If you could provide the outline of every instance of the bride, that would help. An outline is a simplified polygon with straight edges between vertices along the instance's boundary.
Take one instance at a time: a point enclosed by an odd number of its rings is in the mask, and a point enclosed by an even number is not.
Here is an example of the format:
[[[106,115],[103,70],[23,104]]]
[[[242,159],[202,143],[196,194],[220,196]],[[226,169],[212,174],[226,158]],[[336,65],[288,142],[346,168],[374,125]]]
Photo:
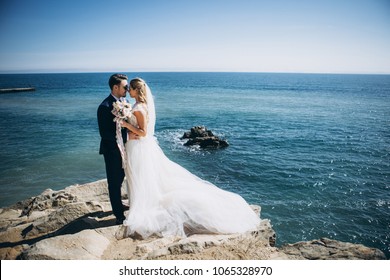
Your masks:
[[[136,138],[132,136],[125,146],[127,160],[125,168],[128,189],[130,208],[124,224],[127,228],[127,235],[139,234],[144,238],[154,234],[161,236],[186,236],[197,233],[240,233],[250,230],[254,230],[260,224],[260,219],[242,197],[234,193],[222,190],[211,183],[201,179],[166,157],[154,136],[156,117],[153,97],[147,84],[141,78],[136,78],[130,81],[129,94],[136,102],[132,110],[133,115],[128,123],[123,121],[122,126],[127,128],[130,134],[136,134]]]

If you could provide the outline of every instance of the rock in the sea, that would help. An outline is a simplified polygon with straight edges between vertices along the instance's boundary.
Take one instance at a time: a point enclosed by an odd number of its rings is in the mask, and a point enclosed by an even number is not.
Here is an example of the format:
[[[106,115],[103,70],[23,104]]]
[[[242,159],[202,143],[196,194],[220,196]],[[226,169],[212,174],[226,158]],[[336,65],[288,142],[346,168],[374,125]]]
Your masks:
[[[230,145],[228,143],[226,140],[221,139],[213,134],[214,133],[206,128],[207,127],[201,126],[193,126],[189,132],[185,132],[181,138],[182,140],[184,139],[188,139],[188,141],[183,145],[188,146],[197,145],[201,148],[224,148]]]

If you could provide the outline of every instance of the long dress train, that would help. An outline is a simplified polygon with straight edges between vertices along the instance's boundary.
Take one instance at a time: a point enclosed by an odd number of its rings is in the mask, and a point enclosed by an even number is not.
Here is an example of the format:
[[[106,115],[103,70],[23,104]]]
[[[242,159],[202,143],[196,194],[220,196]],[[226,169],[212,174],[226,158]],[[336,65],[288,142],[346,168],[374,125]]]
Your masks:
[[[127,232],[130,236],[136,232],[144,238],[154,234],[162,236],[178,235],[183,237],[195,233],[202,233],[206,232],[226,234],[243,232],[256,229],[260,221],[259,217],[241,196],[221,189],[209,182],[201,179],[167,158],[159,146],[156,139],[152,136],[142,137],[138,140],[129,140],[126,144],[127,160],[126,171],[130,208],[127,218],[124,223],[128,228]],[[132,111],[140,111],[148,117],[148,108],[143,104],[136,104]],[[154,127],[150,131],[154,132]]]

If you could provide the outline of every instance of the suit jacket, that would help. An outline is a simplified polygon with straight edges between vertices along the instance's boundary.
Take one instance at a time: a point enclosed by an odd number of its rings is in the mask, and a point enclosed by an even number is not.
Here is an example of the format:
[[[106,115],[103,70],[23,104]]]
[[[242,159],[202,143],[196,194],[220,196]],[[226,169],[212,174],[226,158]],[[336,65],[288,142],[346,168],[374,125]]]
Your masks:
[[[116,123],[112,120],[114,120],[114,116],[111,112],[113,108],[113,103],[117,100],[110,94],[99,106],[97,112],[97,117],[98,121],[99,131],[101,138],[99,154],[104,154],[110,151],[114,150],[118,148],[116,141]],[[127,129],[122,129],[122,136],[124,143],[126,143],[127,137]]]

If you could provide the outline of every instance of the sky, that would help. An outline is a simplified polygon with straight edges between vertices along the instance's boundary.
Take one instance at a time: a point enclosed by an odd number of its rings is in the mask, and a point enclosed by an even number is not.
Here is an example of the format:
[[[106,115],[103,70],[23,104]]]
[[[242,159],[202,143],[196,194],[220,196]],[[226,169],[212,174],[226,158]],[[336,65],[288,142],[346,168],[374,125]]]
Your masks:
[[[390,74],[390,0],[180,0],[124,0],[120,1],[86,0],[0,0],[0,73],[101,72],[195,71],[313,73],[351,73]]]

